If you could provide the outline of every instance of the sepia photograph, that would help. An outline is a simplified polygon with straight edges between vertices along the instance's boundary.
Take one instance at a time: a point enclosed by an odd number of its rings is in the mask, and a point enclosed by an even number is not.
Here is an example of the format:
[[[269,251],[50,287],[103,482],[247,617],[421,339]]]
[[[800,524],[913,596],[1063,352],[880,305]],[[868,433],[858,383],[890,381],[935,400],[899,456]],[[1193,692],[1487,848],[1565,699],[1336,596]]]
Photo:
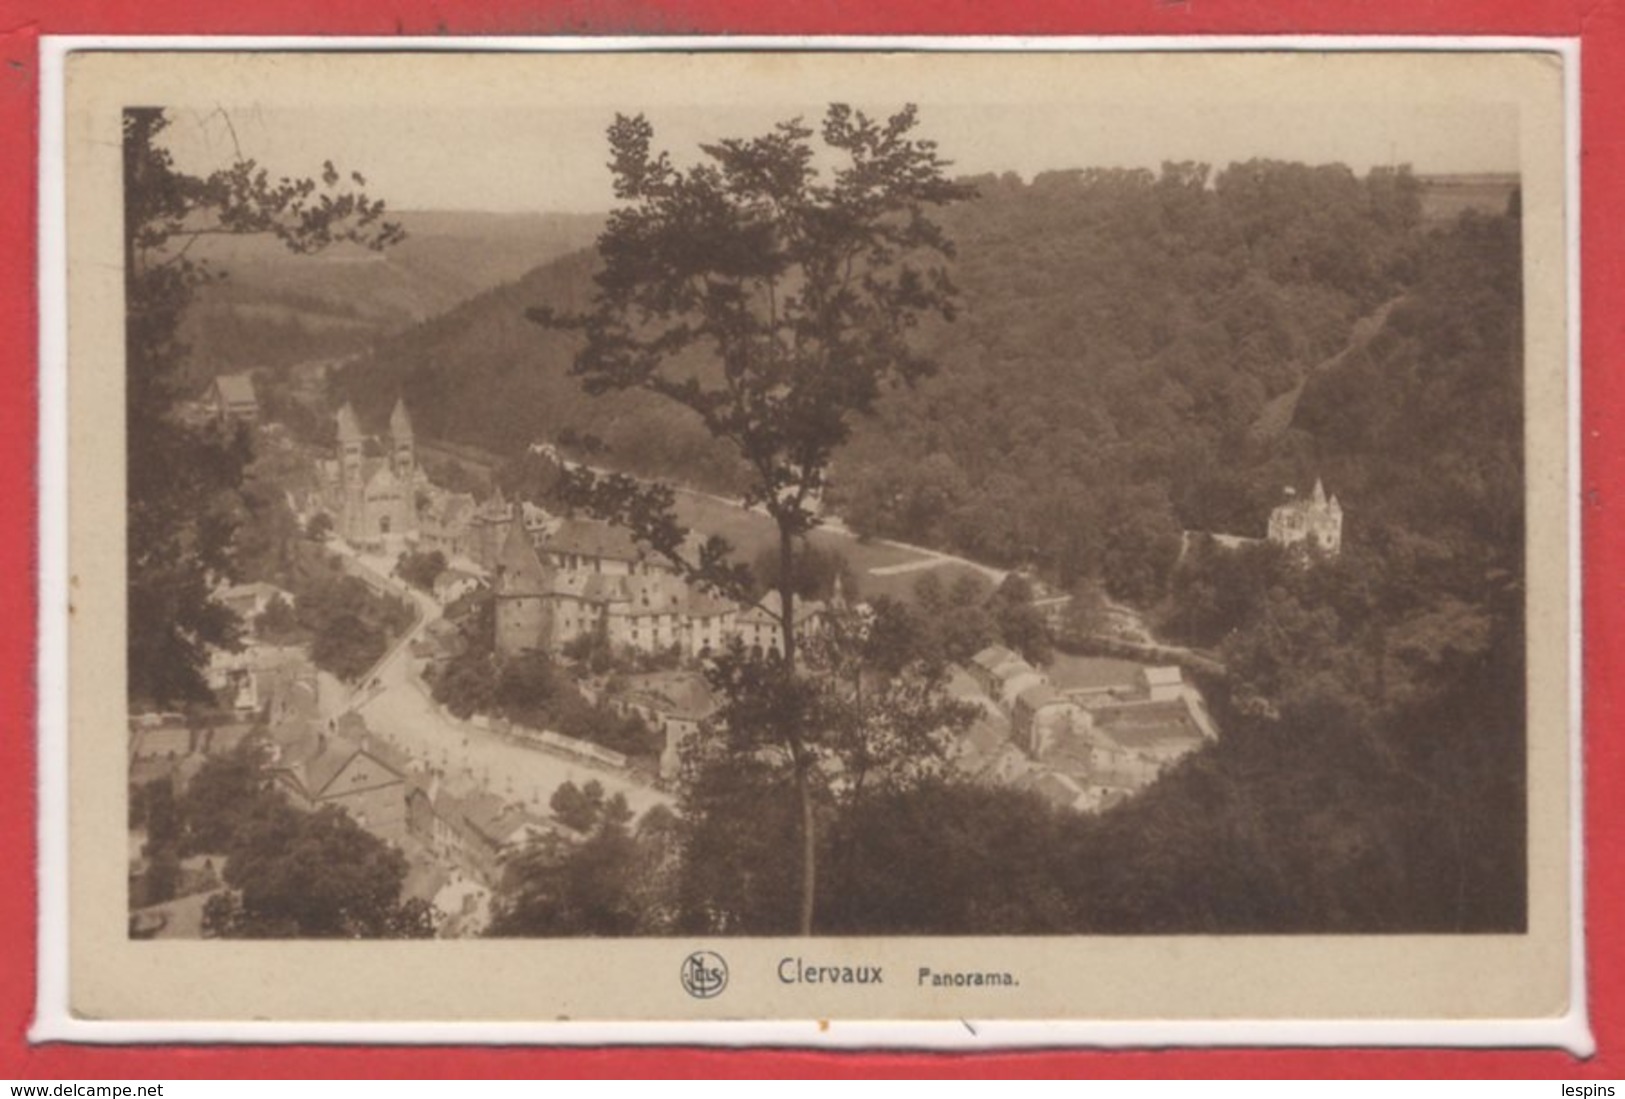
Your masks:
[[[75,1008],[93,1017],[673,1017],[679,1013],[883,1017],[1546,1016],[1570,1007],[1570,629],[1563,58],[1529,53],[1193,53],[127,54],[87,51],[67,59],[66,166],[72,673],[70,757]],[[345,972],[444,965],[472,990],[366,991],[260,1002],[261,987]],[[478,985],[544,957],[550,980],[526,1005],[481,1007]],[[186,972],[199,999],[162,991]]]

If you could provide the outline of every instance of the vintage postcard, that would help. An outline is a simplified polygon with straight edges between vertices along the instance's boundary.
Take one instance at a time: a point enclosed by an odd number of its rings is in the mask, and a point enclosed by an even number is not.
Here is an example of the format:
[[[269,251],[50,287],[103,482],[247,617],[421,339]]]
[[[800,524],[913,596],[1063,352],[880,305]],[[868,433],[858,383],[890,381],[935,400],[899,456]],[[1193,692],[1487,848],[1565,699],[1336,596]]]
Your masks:
[[[1488,1021],[1585,1025],[1577,972],[1569,91],[1574,55],[1562,49],[1137,50],[924,44],[912,49],[581,48],[504,50],[72,49],[62,56],[67,682],[65,727],[44,734],[66,754],[62,1034],[311,1036],[258,1024],[795,1023],[809,1042],[854,1020],[983,1031],[984,1021],[1141,1026],[1262,1022],[1254,1040],[1330,1040],[1290,1024],[1393,1024],[1390,1040]]]

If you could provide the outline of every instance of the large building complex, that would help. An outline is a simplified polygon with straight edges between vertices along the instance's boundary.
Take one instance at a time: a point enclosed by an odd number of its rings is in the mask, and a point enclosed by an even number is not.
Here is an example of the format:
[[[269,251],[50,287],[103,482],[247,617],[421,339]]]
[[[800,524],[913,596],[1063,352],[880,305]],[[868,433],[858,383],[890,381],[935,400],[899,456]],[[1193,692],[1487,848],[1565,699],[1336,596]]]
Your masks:
[[[417,537],[419,530],[417,496],[426,483],[416,463],[412,424],[404,403],[398,399],[390,418],[386,437],[370,437],[364,433],[352,407],[346,403],[337,414],[338,458],[322,463],[320,471],[324,497],[338,534],[353,545],[369,548],[395,548]]]
[[[651,653],[674,650],[688,658],[701,659],[737,637],[746,647],[768,652],[783,650],[783,625],[776,594],[771,593],[759,605],[741,606],[690,585],[622,530],[597,520],[565,519],[534,540],[521,523],[511,524],[493,572],[497,651],[507,657],[529,650],[558,652],[579,639],[596,635],[613,648]],[[794,607],[799,628],[816,628],[824,609],[817,601],[803,601]]]

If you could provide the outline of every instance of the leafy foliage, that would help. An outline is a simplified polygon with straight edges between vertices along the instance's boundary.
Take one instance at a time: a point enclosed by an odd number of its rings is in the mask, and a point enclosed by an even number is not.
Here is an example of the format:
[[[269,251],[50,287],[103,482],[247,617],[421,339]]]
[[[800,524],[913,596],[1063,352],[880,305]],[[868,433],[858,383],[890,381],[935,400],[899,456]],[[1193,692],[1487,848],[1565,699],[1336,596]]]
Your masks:
[[[193,243],[206,236],[267,235],[294,252],[309,253],[341,240],[382,249],[400,238],[399,227],[383,220],[384,204],[339,187],[339,173],[328,163],[322,182],[277,178],[247,159],[200,178],[177,172],[160,138],[169,121],[160,109],[130,108],[123,115],[124,246],[126,316],[129,682],[130,698],[158,703],[208,699],[202,672],[210,648],[236,648],[241,627],[233,613],[210,598],[216,581],[234,575],[233,541],[243,475],[252,447],[246,430],[187,424],[174,414],[184,389],[187,348],[180,338],[180,325],[198,289],[215,272],[187,256]]]
[[[491,630],[479,633],[471,631],[463,648],[437,671],[431,685],[432,697],[454,714],[465,719],[477,713],[498,716],[533,729],[545,729],[601,745],[634,758],[648,759],[658,755],[659,745],[645,722],[634,714],[623,715],[601,703],[590,703],[564,669],[544,652],[530,652],[503,660],[493,652]]]
[[[971,193],[947,179],[934,143],[913,137],[917,111],[910,105],[883,122],[834,103],[818,134],[834,168],[821,172],[811,129],[798,120],[781,123],[766,135],[702,146],[706,160],[684,171],[653,149],[653,129],[644,117],[618,116],[608,133],[617,208],[599,239],[595,297],[586,312],[569,316],[544,306],[529,313],[543,327],[578,330],[584,338],[571,369],[589,395],[634,391],[652,394],[698,418],[709,436],[730,446],[745,469],[741,503],[767,511],[778,531],[777,592],[783,651],[775,665],[724,659],[716,674],[734,712],[722,719],[726,728],[750,722],[750,737],[765,736],[786,754],[801,812],[800,930],[811,933],[816,883],[815,741],[824,734],[804,707],[812,687],[798,677],[795,546],[816,525],[831,457],[850,435],[852,419],[872,411],[885,384],[914,382],[933,370],[909,338],[924,315],[952,316],[954,288],[943,266],[953,247],[930,213]],[[601,478],[580,467],[564,474],[565,493],[603,518],[619,521],[697,582],[741,602],[748,593],[747,570],[730,561],[727,544],[714,536],[689,560],[669,485],[646,486],[624,476]]]
[[[405,857],[396,849],[362,829],[344,811],[330,806],[305,814],[279,801],[267,803],[233,838],[223,877],[230,890],[209,900],[204,913],[205,936],[229,938],[432,938],[432,910],[421,900],[400,901],[399,892],[407,870]]]
[[[1279,446],[1329,468],[1359,508],[1340,557],[1305,568],[1268,545],[1231,551],[1198,537],[1173,573],[1162,623],[1181,640],[1218,649],[1230,676],[1201,683],[1224,735],[1170,769],[1148,791],[1094,817],[1055,810],[1031,795],[964,783],[931,769],[876,783],[833,782],[815,798],[821,876],[816,925],[830,933],[971,934],[1507,933],[1524,929],[1527,919],[1521,416],[1516,222],[1473,216],[1422,238],[1411,260],[1414,288],[1362,350],[1306,383],[1294,426]],[[783,856],[802,834],[793,770],[771,740],[733,732],[761,728],[765,711],[796,715],[810,728],[841,729],[824,708],[856,698],[855,689],[830,699],[805,680],[781,697],[782,681],[744,662],[724,672],[741,683],[717,737],[697,743],[684,791],[679,854],[657,933],[790,933],[798,927],[795,865]],[[881,676],[967,652],[1001,634],[999,598],[973,582],[949,586],[927,573],[911,606],[877,599],[861,665]],[[1107,608],[1098,582],[1082,581],[1070,612],[1075,633],[1098,632]],[[858,774],[832,737],[823,776]],[[1022,605],[1017,584],[1005,594],[1009,614]],[[930,758],[912,747],[900,759]]]
[[[438,550],[430,551],[410,551],[402,554],[395,567],[395,573],[408,583],[423,591],[432,593],[435,581],[447,567],[445,554]]]
[[[846,558],[838,549],[822,548],[799,538],[794,545],[791,575],[797,598],[826,601],[831,598],[838,577],[845,599],[856,600],[861,594],[859,580]],[[778,547],[764,547],[752,563],[752,575],[759,594],[777,590],[780,585],[782,564]]]
[[[310,657],[317,667],[348,681],[357,679],[381,659],[391,643],[410,627],[414,615],[410,607],[399,599],[377,591],[360,578],[347,575],[333,575],[317,581],[297,594],[299,622],[311,634]]]
[[[911,353],[942,368],[911,387],[880,388],[822,468],[824,500],[862,533],[905,538],[1032,571],[1075,592],[1067,632],[1102,631],[1112,597],[1145,606],[1174,639],[1218,651],[1230,678],[1202,684],[1225,734],[1127,803],[1093,818],[1056,812],[1024,794],[961,785],[928,767],[853,789],[835,779],[859,753],[839,716],[865,685],[833,674],[824,685],[740,658],[718,665],[725,710],[714,733],[693,743],[665,891],[628,924],[619,894],[614,927],[755,934],[806,929],[804,865],[820,867],[815,923],[830,932],[1162,933],[1519,931],[1526,914],[1521,269],[1517,215],[1470,215],[1427,232],[1409,172],[1251,162],[1213,172],[1201,165],[974,180],[979,197],[941,210],[962,307],[953,330],[924,314],[909,335]],[[609,463],[739,491],[756,477],[749,454],[712,445],[703,408],[683,404],[727,376],[728,353],[697,354],[691,344],[736,331],[745,349],[780,347],[750,293],[754,244],[775,242],[749,217],[707,231],[733,245],[707,257],[668,247],[683,222],[631,216],[609,291],[650,307],[656,324],[616,328],[582,360],[601,388],[633,387],[586,403],[555,381],[581,346],[559,327],[518,336],[510,319],[483,326],[481,310],[513,309],[513,297],[476,304],[432,335],[476,345],[504,410],[467,420],[443,381],[450,432],[494,424],[509,447],[567,426],[608,439]],[[864,659],[874,671],[921,676],[998,638],[1039,654],[1020,600],[926,574],[910,607],[878,599]],[[1301,569],[1266,547],[1229,554],[1198,536],[1180,563],[1182,530],[1258,535],[1282,485],[1306,486],[1321,475],[1350,514],[1340,559]],[[652,154],[645,130],[626,125],[617,158],[630,186],[695,197],[695,213],[722,220],[728,205],[699,203],[703,185]],[[585,256],[537,274],[524,291],[564,313],[581,311],[593,265]],[[597,499],[646,518],[656,545],[679,546],[681,530],[657,521],[671,502],[625,483]],[[721,150],[740,165],[772,165],[792,136]],[[656,277],[727,263],[716,282],[662,288]],[[595,865],[608,878],[645,865],[618,848]],[[424,386],[445,350],[423,347],[411,376]],[[666,306],[694,305],[700,320],[668,330]],[[901,759],[930,761],[916,744]]]
[[[632,815],[619,795],[605,801],[588,799],[587,835],[579,845],[553,838],[532,845],[510,860],[494,900],[490,936],[622,935],[658,933],[664,926],[659,891],[674,855],[673,820],[668,810],[651,810],[632,828]]]
[[[273,789],[258,757],[248,747],[233,754],[209,757],[178,804],[179,850],[225,856],[224,891],[208,900],[204,914],[205,935],[224,938],[363,937],[412,938],[433,935],[432,913],[421,901],[399,900],[407,863],[399,851],[359,827],[345,812],[331,806],[310,814],[295,809]]]

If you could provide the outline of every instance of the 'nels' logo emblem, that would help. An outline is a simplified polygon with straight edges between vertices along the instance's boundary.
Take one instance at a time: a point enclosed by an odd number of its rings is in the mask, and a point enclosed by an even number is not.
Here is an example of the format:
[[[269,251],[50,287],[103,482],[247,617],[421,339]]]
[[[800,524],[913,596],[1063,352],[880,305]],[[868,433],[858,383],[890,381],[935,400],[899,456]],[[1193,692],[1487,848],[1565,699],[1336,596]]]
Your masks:
[[[719,995],[728,983],[728,967],[721,955],[708,951],[697,951],[684,958],[680,972],[681,985],[694,998],[708,999]]]

